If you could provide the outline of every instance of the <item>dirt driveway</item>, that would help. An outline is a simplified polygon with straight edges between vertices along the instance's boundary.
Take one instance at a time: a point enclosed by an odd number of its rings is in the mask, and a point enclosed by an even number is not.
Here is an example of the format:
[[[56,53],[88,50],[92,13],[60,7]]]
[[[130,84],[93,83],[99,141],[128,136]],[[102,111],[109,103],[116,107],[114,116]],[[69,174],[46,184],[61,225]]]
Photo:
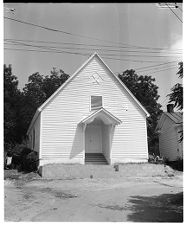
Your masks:
[[[64,180],[44,180],[37,177],[28,180],[18,179],[5,179],[5,221],[61,221],[70,222],[74,221],[101,222],[123,222],[127,221],[134,222],[182,222],[183,218],[183,193],[182,172],[172,177],[157,177],[143,178],[139,177],[131,178],[106,178],[97,179],[91,178]]]

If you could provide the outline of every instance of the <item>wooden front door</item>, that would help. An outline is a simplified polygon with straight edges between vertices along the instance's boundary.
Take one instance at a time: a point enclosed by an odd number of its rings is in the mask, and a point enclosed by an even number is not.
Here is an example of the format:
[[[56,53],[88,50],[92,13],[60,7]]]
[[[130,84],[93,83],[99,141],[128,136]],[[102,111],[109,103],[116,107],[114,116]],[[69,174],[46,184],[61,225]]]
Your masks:
[[[85,133],[85,152],[88,153],[102,153],[102,130],[101,125],[96,125],[90,124],[88,125],[87,125]]]

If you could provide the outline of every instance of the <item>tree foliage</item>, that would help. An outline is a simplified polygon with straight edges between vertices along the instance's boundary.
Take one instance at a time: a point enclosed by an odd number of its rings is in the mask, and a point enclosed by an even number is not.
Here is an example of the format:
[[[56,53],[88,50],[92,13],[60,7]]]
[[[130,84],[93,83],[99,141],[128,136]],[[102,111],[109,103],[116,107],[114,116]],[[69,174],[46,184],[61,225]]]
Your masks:
[[[28,81],[28,82],[23,89],[22,97],[22,101],[21,112],[20,114],[22,119],[22,129],[24,134],[25,134],[37,108],[43,104],[69,77],[69,75],[68,75],[62,70],[57,71],[54,67],[53,69],[50,76],[48,74],[47,76],[41,75],[37,72],[29,76]]]
[[[183,111],[183,88],[182,84],[178,83],[176,85],[172,87],[171,92],[171,93],[166,96],[169,96],[169,103],[173,103],[176,108],[181,111],[182,109]],[[177,73],[178,77],[182,79],[183,77],[183,62],[179,62],[179,69]],[[183,130],[181,130],[180,133],[180,138],[179,142],[182,142],[183,140]]]
[[[155,142],[157,138],[157,133],[156,135],[155,130],[157,123],[158,118],[162,111],[161,109],[161,105],[157,102],[160,96],[158,94],[158,87],[154,84],[155,80],[156,79],[149,76],[137,75],[135,71],[136,70],[130,69],[132,70],[127,70],[117,76],[120,78],[120,79],[129,89],[134,95],[150,114],[150,117],[147,118],[147,129],[148,135],[149,151],[152,151]]]
[[[4,127],[5,135],[4,139],[7,144],[16,143],[20,143],[25,137],[28,128],[35,113],[37,108],[42,104],[67,80],[69,76],[62,70],[57,71],[54,67],[52,71],[51,70],[51,74],[46,76],[42,75],[38,72],[34,73],[28,77],[28,82],[25,86],[22,91],[18,90],[17,85],[18,87],[18,81],[16,76],[12,75],[12,69],[10,64],[8,67],[4,64]]]
[[[178,83],[176,85],[172,87],[171,92],[171,93],[166,96],[169,96],[169,101],[170,103],[174,103],[174,107],[177,107],[178,110],[182,110],[183,108],[183,88],[182,84]],[[178,70],[177,75],[179,75],[179,78],[183,79],[183,62],[179,62],[179,72]]]
[[[4,65],[4,142],[5,146],[12,145],[17,142],[19,141],[19,137],[17,135],[16,136],[18,127],[17,123],[18,111],[17,112],[18,107],[18,103],[20,95],[20,92],[18,88],[18,80],[16,76],[12,74],[12,69],[11,65],[8,66]]]

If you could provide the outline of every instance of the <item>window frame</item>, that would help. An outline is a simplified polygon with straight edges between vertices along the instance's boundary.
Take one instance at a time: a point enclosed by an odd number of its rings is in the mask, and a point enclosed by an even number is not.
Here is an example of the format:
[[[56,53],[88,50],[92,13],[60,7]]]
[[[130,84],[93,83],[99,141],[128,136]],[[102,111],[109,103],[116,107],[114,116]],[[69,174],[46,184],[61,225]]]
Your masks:
[[[101,108],[103,108],[103,96],[97,95],[90,95],[90,111],[97,110]],[[101,103],[102,101],[101,107],[97,107],[92,109],[92,101],[91,103],[92,98],[91,100],[92,96],[97,97],[101,97]]]

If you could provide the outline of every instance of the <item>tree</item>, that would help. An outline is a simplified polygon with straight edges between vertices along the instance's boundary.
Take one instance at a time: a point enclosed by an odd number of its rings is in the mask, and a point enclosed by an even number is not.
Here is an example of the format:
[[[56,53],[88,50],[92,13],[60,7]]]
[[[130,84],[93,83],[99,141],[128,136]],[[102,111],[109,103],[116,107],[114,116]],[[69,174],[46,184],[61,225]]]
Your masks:
[[[43,92],[45,93],[47,100],[64,82],[69,78],[69,74],[68,76],[64,71],[60,69],[58,72],[56,69],[57,68],[53,68],[52,72],[51,70],[51,74],[49,77],[48,75],[44,78],[43,85]]]
[[[178,107],[176,108],[181,111],[182,109],[183,111],[183,88],[182,84],[178,83],[176,85],[172,87],[171,92],[171,93],[166,96],[169,96],[169,103],[174,103],[174,107]],[[178,77],[182,79],[183,77],[183,62],[179,62],[178,65],[179,65],[179,69],[177,73]],[[183,131],[184,130],[180,131],[180,138],[179,142],[182,142],[183,140]]]
[[[117,76],[120,78],[120,79],[128,88],[139,101],[145,108],[150,114],[150,117],[147,118],[147,128],[148,136],[149,152],[153,152],[154,147],[157,137],[157,133],[156,135],[155,130],[157,123],[157,121],[159,116],[162,112],[161,107],[161,105],[157,102],[160,96],[158,94],[158,87],[154,84],[155,80],[155,79],[150,76],[144,76],[142,75],[140,76],[136,74],[135,70],[131,69],[132,70],[127,70]]]
[[[28,77],[28,82],[21,92],[18,88],[18,80],[16,76],[12,74],[12,68],[10,64],[8,67],[4,64],[4,136],[5,150],[10,146],[12,147],[16,144],[22,142],[25,137],[28,128],[35,113],[37,108],[42,104],[67,80],[69,76],[62,70],[57,71],[54,67],[52,71],[50,76],[39,75],[39,72],[34,73]]]
[[[11,65],[8,66],[4,65],[4,141],[5,149],[7,149],[9,145],[10,146],[14,145],[15,143],[19,141],[19,135],[17,134],[17,130],[18,106],[19,99],[20,95],[20,91],[18,88],[18,80],[16,76],[12,74],[12,69]]]
[[[23,91],[21,96],[21,100],[20,113],[19,111],[21,121],[19,123],[23,135],[25,135],[27,130],[36,111],[38,107],[42,105],[69,77],[69,75],[68,75],[62,70],[57,71],[54,67],[53,69],[50,76],[46,75],[48,76],[41,75],[37,72],[29,76],[28,81],[28,82],[23,89]]]
[[[171,92],[171,93],[166,96],[169,96],[169,103],[174,103],[174,107],[177,107],[178,110],[182,110],[183,108],[183,88],[182,84],[178,83],[176,85],[172,87]],[[179,75],[179,78],[183,79],[183,62],[179,62],[179,72],[178,70],[177,75]]]

